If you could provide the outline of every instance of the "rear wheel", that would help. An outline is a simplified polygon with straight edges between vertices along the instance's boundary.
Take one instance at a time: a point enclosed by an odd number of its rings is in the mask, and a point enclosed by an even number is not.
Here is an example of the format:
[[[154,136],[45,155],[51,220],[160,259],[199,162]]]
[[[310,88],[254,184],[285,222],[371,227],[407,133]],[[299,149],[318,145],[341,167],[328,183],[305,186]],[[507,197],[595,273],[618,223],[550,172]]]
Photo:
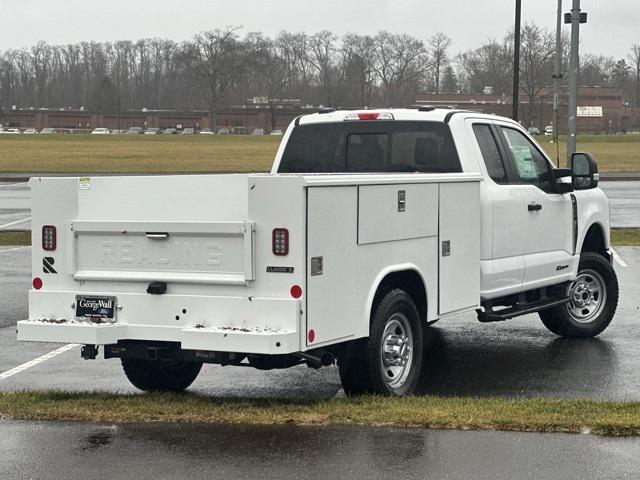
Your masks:
[[[385,294],[374,309],[369,337],[355,342],[339,358],[339,370],[344,390],[347,395],[353,395],[369,393],[401,396],[411,394],[417,386],[421,368],[423,353],[423,344],[422,327],[417,309],[411,297],[404,290],[394,289]]]
[[[612,266],[602,255],[592,252],[586,252],[581,255],[577,278],[569,287],[569,303],[539,312],[540,317],[543,323],[549,330],[558,335],[569,338],[588,338],[596,336],[606,329],[613,318],[617,307],[618,299],[618,282],[616,274]]]
[[[177,392],[182,391],[189,387],[197,377],[202,367],[202,363],[192,362],[183,362],[172,360],[157,360],[153,361],[138,359],[121,359],[124,372],[131,383],[140,390],[149,391],[172,391]]]

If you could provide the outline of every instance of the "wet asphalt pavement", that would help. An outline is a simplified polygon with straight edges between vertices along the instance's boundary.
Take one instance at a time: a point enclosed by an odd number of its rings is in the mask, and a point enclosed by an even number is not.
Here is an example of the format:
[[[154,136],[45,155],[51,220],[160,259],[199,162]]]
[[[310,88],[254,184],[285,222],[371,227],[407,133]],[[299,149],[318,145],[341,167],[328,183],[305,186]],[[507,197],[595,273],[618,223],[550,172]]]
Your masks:
[[[640,227],[640,181],[601,181],[600,186],[610,199],[611,211],[611,227]],[[0,182],[0,230],[14,229],[19,230],[27,230],[31,228],[30,218],[30,194],[28,184],[15,182]]]
[[[14,230],[27,230],[31,228],[30,219],[30,191],[27,183],[21,182],[2,182],[0,185],[0,231],[9,229]]]
[[[156,424],[97,425],[81,423],[43,422],[8,422],[0,422],[0,458],[10,458],[10,462],[0,462],[0,477],[15,479],[151,478],[156,479],[202,478],[231,479],[339,479],[346,478],[393,479],[398,478],[415,479],[436,478],[481,480],[486,479],[635,479],[640,468],[640,439],[611,439],[590,435],[542,434],[498,432],[447,431],[377,427],[224,426],[220,425]]]
[[[375,427],[224,426],[216,425],[152,424],[105,425],[56,422],[17,422],[0,420],[0,479],[35,478],[47,479],[100,477],[117,478],[429,478],[520,479],[589,478],[637,478],[640,467],[640,439],[614,439],[590,435],[538,434],[482,431],[466,432]],[[640,400],[640,247],[620,247],[616,250],[629,267],[616,266],[621,288],[619,310],[611,326],[595,340],[563,340],[546,331],[535,314],[500,323],[480,324],[472,313],[445,319],[430,328],[426,341],[427,355],[418,392],[445,395],[505,396],[533,396],[627,400]],[[303,367],[267,372],[246,368],[207,365],[189,390],[214,397],[231,397],[315,400],[343,395],[335,366],[316,371]],[[0,374],[57,348],[60,344],[16,343],[15,322],[27,317],[27,291],[30,287],[30,248],[0,247]],[[40,389],[136,391],[127,381],[117,360],[81,361],[78,347],[0,381],[0,391]],[[640,222],[633,212],[640,199],[631,206],[632,221]],[[0,226],[6,220],[0,209]],[[622,190],[625,182],[615,182]]]
[[[427,354],[419,392],[445,395],[512,396],[533,396],[627,400],[640,400],[640,253],[640,247],[620,247],[616,250],[629,267],[616,265],[621,289],[618,311],[610,327],[598,338],[586,340],[568,340],[557,337],[546,330],[535,314],[499,323],[480,324],[471,312],[444,319],[431,327],[426,340]],[[287,370],[260,371],[249,368],[206,365],[190,389],[195,392],[218,397],[233,397],[293,399],[324,399],[342,393],[336,367],[313,370],[303,366]],[[0,391],[49,388],[75,390],[101,390],[135,392],[124,376],[118,360],[81,360],[77,347],[46,362],[0,381]],[[0,271],[0,297],[3,326],[0,331],[0,373],[57,348],[60,344],[16,343],[14,322],[27,316],[26,292],[29,287],[29,249],[3,253],[0,246],[0,261],[13,265],[8,274]]]

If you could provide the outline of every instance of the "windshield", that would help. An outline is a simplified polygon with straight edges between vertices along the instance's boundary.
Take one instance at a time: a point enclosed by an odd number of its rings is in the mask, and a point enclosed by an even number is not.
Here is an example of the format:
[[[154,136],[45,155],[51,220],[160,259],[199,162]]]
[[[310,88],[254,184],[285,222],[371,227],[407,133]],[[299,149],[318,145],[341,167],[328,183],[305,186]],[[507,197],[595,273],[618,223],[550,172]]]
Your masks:
[[[441,122],[371,121],[369,122],[349,122],[308,124],[295,127],[285,149],[278,171],[282,173],[330,173],[353,172],[400,172],[453,173],[462,171],[458,155],[448,125]]]

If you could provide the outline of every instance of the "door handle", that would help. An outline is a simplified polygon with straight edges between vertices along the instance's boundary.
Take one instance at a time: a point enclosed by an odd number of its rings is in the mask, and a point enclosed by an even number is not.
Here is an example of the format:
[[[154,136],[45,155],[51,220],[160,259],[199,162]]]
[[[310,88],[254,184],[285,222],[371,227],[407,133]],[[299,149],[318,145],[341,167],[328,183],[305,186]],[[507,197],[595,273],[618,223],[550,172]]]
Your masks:
[[[154,240],[161,240],[168,239],[170,233],[166,232],[145,232],[147,238]]]
[[[528,205],[528,211],[538,211],[542,209],[542,205],[537,203],[532,203]]]

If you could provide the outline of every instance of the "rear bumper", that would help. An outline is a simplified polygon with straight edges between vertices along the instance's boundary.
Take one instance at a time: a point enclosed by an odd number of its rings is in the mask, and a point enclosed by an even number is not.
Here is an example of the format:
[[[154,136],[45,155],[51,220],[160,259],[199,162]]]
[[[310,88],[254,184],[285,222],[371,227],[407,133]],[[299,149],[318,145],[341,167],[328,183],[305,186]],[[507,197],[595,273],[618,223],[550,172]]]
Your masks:
[[[30,294],[30,319],[18,322],[17,328],[19,341],[36,341],[103,345],[116,343],[120,340],[130,340],[180,342],[181,349],[262,354],[283,354],[301,351],[300,328],[300,307],[298,300],[265,298],[189,296],[177,295],[152,296],[145,294],[117,294],[117,303],[121,306],[115,323],[101,324],[73,320],[73,312],[70,306],[75,300],[75,292],[32,292]]]

